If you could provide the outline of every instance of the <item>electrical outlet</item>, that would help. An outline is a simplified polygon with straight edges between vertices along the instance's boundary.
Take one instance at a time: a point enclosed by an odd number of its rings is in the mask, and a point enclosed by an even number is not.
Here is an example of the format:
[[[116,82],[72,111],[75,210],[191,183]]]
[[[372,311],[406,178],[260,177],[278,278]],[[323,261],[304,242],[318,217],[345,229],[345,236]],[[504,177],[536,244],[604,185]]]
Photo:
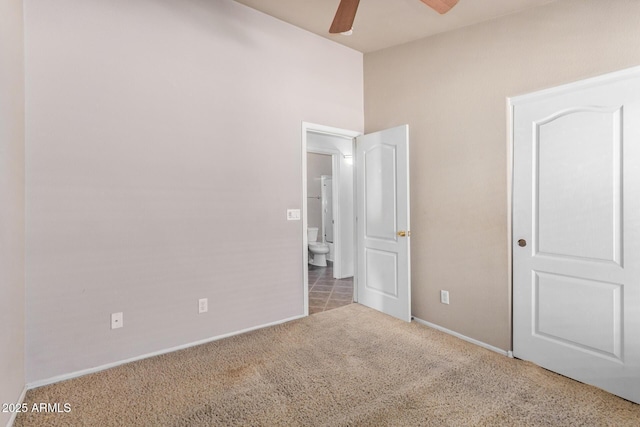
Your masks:
[[[122,311],[117,313],[112,313],[111,316],[111,329],[123,328],[123,315]]]
[[[198,300],[198,313],[200,314],[204,313],[208,311],[208,300],[207,298],[203,298]]]
[[[445,290],[441,290],[440,293],[440,297],[441,303],[445,304],[449,304],[449,292]]]

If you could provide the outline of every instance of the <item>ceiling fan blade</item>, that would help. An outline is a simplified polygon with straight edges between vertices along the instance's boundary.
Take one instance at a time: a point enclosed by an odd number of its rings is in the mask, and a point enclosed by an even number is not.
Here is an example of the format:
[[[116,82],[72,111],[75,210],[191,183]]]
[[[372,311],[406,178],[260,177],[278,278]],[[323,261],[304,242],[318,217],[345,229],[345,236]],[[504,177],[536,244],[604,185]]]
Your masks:
[[[424,3],[436,11],[441,14],[445,14],[458,3],[458,0],[420,0]]]
[[[346,32],[352,29],[353,24],[359,3],[359,0],[341,0],[332,24],[329,31],[331,34]]]

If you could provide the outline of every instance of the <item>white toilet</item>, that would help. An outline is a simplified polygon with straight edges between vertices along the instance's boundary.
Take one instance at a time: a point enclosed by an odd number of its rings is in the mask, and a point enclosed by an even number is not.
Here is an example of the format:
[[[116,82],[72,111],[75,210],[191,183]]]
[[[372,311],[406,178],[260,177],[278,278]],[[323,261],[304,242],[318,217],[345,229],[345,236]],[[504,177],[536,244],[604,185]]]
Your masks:
[[[321,242],[317,242],[318,232],[318,227],[308,227],[308,246],[309,264],[315,266],[326,267],[327,265],[326,255],[329,253],[329,246]]]

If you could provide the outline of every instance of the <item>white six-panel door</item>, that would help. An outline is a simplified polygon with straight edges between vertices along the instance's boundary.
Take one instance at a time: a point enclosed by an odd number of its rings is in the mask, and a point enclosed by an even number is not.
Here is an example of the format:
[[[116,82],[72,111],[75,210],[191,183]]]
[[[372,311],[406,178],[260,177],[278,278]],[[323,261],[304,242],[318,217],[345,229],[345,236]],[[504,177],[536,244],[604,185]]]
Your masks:
[[[411,321],[409,218],[409,166],[408,125],[356,137],[356,180],[357,220],[356,224],[357,244],[357,298],[360,303],[406,321]]]
[[[513,186],[513,296],[514,355],[564,375],[602,388],[627,399],[640,403],[640,70],[634,69],[512,99],[514,167]]]

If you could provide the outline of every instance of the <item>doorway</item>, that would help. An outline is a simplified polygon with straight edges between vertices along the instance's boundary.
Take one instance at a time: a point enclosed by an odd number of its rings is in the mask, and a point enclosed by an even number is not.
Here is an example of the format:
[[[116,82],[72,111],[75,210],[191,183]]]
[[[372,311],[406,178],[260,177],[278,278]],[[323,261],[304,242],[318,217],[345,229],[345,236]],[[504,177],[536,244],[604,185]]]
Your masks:
[[[304,314],[309,315],[308,217],[306,202],[308,196],[307,185],[307,151],[331,154],[333,161],[334,238],[335,254],[333,267],[336,280],[353,277],[353,301],[406,321],[411,321],[410,231],[409,174],[409,128],[407,124],[365,135],[354,132],[323,126],[303,123],[302,144],[303,200],[303,276]]]
[[[360,133],[304,123],[303,128],[303,225],[303,246],[304,306],[305,314],[312,314],[341,306],[354,301],[354,207],[353,184],[353,138]],[[309,264],[309,233],[310,228],[317,242],[327,246],[329,250],[326,266]]]

